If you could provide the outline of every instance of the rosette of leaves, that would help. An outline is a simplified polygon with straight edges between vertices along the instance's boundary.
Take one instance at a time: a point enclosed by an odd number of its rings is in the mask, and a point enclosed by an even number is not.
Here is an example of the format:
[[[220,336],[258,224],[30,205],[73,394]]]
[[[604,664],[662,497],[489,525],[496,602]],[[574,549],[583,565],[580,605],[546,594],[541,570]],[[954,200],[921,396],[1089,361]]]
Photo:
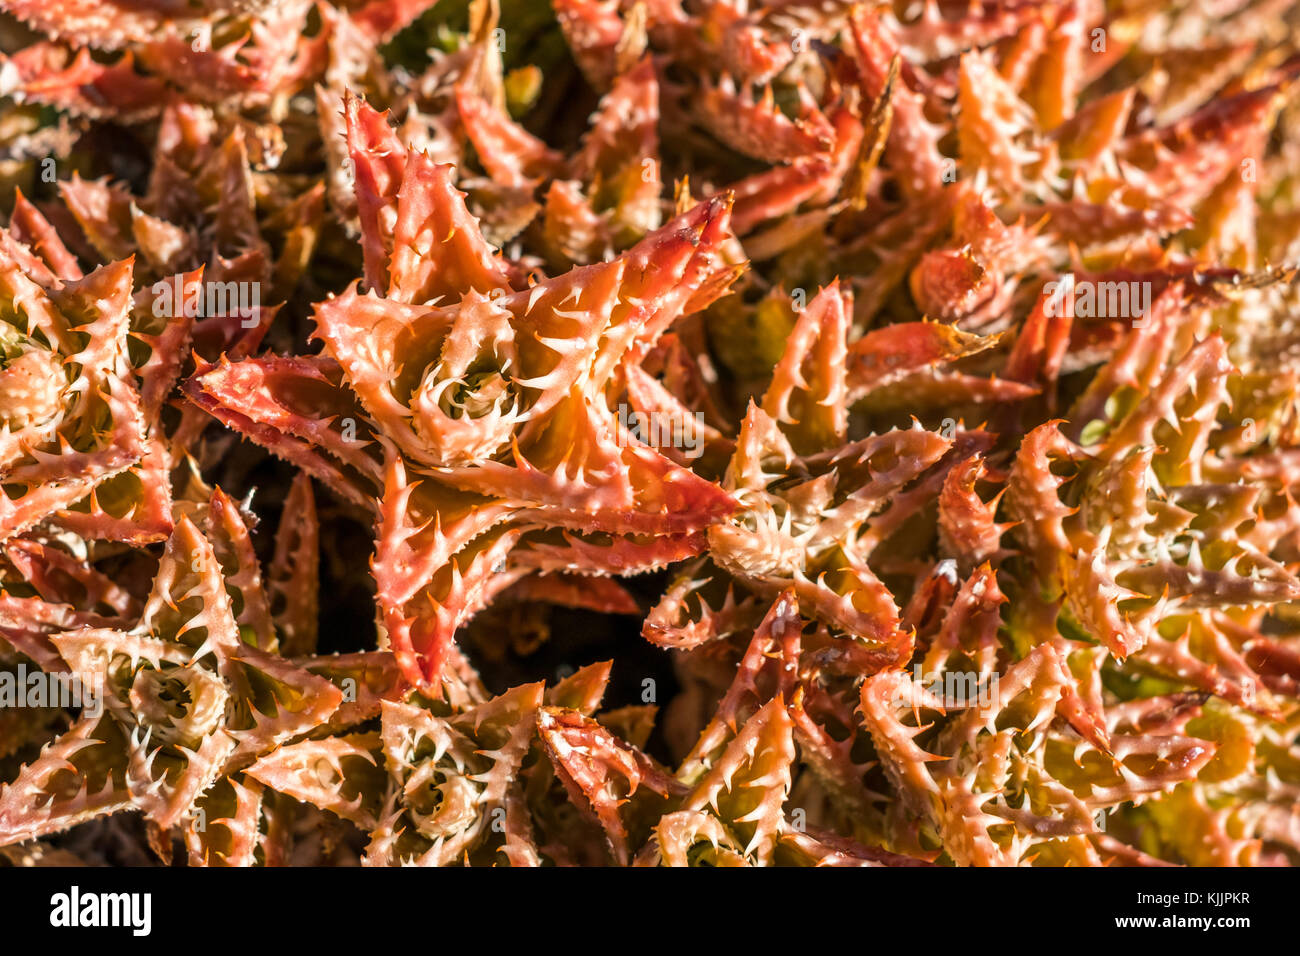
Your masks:
[[[127,358],[132,263],[118,262],[67,282],[42,284],[28,277],[47,278],[23,246],[10,245],[11,252],[0,253],[5,319],[0,328],[4,421],[0,434],[0,538],[8,538],[66,510],[136,462],[145,454],[145,431],[141,399]]]
[[[310,588],[316,569],[294,545],[303,529],[285,529],[272,585],[264,585],[244,518],[234,502],[217,489],[208,501],[179,513],[148,597],[139,605],[100,574],[51,547],[20,538],[10,549],[11,582],[6,574],[6,613],[45,611],[49,626],[24,633],[5,627],[6,641],[49,674],[75,677],[94,692],[71,726],[44,746],[2,789],[0,807],[5,843],[41,837],[125,808],[140,810],[160,835],[183,823],[206,832],[206,794],[220,782],[239,791],[241,771],[264,752],[327,726],[330,720],[361,721],[379,711],[377,687],[389,693],[399,682],[376,661],[370,678],[357,685],[365,663],[344,658],[307,659],[302,665],[281,656],[281,635],[298,654],[314,651],[304,617],[314,622],[315,610],[290,603],[276,613],[267,594]],[[36,594],[21,607],[10,592],[22,577]]]
[[[203,367],[186,388],[197,405],[330,484],[337,492],[365,507],[377,498],[378,542],[374,565],[387,639],[411,681],[436,681],[456,627],[499,589],[531,571],[612,574],[654,568],[703,548],[703,528],[731,505],[726,493],[632,438],[607,402],[605,391],[626,353],[651,343],[681,312],[697,310],[724,290],[732,272],[717,251],[726,233],[727,205],[720,200],[695,207],[618,257],[516,289],[511,268],[483,240],[446,168],[416,150],[403,150],[381,115],[354,101],[348,108],[369,293],[354,288],[317,306],[315,319],[329,358],[260,358]]]

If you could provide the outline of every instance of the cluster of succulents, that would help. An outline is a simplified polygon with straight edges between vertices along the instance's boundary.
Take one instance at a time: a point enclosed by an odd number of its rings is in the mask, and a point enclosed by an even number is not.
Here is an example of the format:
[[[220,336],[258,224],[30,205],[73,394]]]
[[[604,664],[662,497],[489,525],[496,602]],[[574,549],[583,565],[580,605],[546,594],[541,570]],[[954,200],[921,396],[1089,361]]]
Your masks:
[[[0,187],[0,678],[94,685],[96,706],[0,706],[0,862],[223,865],[1287,865],[1300,862],[1300,311],[1300,5],[1287,0],[938,0],[890,3],[778,0],[0,0]],[[604,635],[585,657],[576,630]]]

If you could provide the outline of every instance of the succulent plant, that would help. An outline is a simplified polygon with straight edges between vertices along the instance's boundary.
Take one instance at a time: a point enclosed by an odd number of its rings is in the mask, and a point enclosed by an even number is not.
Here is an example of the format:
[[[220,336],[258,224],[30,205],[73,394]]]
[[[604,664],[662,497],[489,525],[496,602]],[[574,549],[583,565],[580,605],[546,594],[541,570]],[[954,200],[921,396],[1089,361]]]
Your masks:
[[[1295,262],[1300,259],[1300,14],[1294,4],[984,0],[867,4],[717,0],[336,0],[167,4],[2,1],[3,166],[12,193],[0,262],[0,859],[205,865],[1036,866],[1288,865],[1300,862],[1300,616]],[[5,699],[4,686],[63,687],[76,680],[84,699]]]

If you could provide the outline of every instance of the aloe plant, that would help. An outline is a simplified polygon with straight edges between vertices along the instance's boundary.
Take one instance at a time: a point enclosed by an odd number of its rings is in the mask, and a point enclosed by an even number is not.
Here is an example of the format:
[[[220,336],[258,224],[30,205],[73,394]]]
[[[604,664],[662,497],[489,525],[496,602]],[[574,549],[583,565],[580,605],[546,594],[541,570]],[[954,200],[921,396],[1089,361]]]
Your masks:
[[[882,4],[654,0],[213,2],[193,5],[0,1],[12,29],[0,34],[10,215],[0,246],[0,672],[96,682],[103,707],[0,706],[0,859],[209,865],[1036,866],[1300,863],[1300,703],[1295,310],[1299,240],[1296,6],[1259,1],[1228,4],[989,0]],[[546,653],[573,654],[572,620],[608,629],[610,661],[577,655],[557,677]],[[642,671],[655,654],[670,660],[674,681]],[[373,549],[353,554],[343,537],[360,526]]]

